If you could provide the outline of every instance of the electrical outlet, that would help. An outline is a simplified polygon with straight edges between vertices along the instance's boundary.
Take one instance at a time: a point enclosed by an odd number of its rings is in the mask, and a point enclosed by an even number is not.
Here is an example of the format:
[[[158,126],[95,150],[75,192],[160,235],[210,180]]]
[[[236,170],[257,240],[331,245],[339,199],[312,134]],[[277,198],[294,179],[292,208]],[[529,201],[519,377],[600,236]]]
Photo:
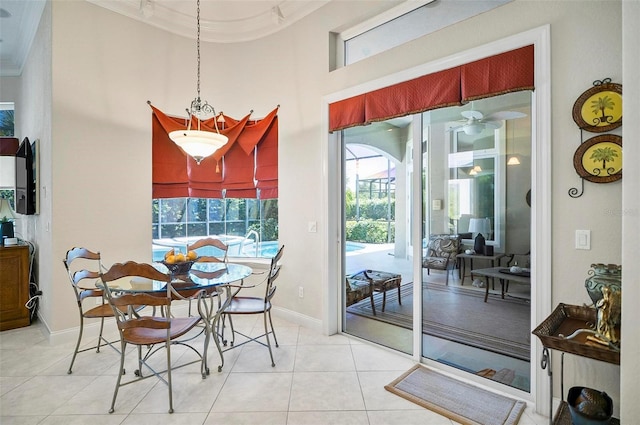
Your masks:
[[[299,297],[302,298],[304,297],[304,289],[301,285],[299,288]]]

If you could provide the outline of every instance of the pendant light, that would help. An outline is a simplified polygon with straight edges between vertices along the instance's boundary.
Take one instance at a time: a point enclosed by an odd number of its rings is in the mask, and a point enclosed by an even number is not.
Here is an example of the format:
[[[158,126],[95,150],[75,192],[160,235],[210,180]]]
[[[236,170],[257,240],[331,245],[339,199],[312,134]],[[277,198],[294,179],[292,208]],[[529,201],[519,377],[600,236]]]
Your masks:
[[[201,129],[201,120],[207,117],[216,115],[214,108],[206,100],[202,102],[200,95],[200,0],[197,0],[197,95],[187,110],[189,122],[186,130],[177,130],[169,133],[170,139],[190,156],[199,164],[205,158],[214,153],[228,142],[228,138],[219,132],[217,120],[213,120],[216,132]],[[191,129],[193,120],[197,123],[197,129]]]

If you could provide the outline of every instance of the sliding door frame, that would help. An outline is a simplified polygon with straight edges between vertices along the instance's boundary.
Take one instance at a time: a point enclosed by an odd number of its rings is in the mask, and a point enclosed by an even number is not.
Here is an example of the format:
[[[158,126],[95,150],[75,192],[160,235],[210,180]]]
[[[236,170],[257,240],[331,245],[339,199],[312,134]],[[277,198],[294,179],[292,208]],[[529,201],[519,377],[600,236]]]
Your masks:
[[[323,181],[322,196],[327,208],[325,212],[326,230],[323,234],[323,330],[329,335],[341,332],[343,302],[341,293],[344,277],[341,210],[342,174],[339,132],[329,133],[329,104],[341,100],[424,75],[457,66],[497,54],[533,44],[535,61],[535,89],[532,99],[532,159],[531,241],[532,281],[536,283],[532,288],[531,315],[531,330],[551,313],[552,264],[551,257],[551,103],[550,26],[546,25],[531,30],[390,75],[333,93],[324,97],[321,102],[322,126]],[[536,339],[531,338],[531,389],[528,395],[516,390],[517,395],[535,403],[536,411],[542,414],[548,414],[550,408],[549,403],[550,383],[546,371],[540,368],[541,344]],[[423,161],[413,158],[413,221],[422,217],[421,171],[416,172]],[[414,266],[414,276],[421,276],[421,234],[412,234]],[[414,341],[421,341],[421,302],[414,296]],[[491,387],[506,392],[511,391],[491,382],[460,371],[460,378],[476,381],[480,385]],[[418,362],[422,361],[421,342],[414,347],[413,359]],[[413,146],[414,156],[422,150],[415,140]]]

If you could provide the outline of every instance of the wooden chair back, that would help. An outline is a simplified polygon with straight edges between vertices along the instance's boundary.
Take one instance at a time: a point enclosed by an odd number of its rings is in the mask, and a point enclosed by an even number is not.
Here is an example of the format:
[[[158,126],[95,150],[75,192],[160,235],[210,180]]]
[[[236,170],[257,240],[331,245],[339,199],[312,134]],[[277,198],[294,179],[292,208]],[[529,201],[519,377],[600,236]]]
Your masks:
[[[199,254],[199,250],[204,252],[203,248],[210,247],[209,251],[212,251],[217,254],[211,254],[208,251],[206,255],[199,255],[197,262],[221,262],[226,263],[228,260],[228,245],[227,245],[219,239],[208,237],[210,238],[199,239],[192,244],[187,246],[187,251],[194,251]]]

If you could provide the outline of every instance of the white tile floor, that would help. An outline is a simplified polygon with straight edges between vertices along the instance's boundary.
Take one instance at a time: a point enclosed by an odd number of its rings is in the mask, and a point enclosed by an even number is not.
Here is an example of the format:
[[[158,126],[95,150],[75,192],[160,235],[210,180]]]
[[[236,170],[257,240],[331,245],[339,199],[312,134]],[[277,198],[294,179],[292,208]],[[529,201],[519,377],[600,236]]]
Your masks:
[[[413,365],[412,361],[403,356],[342,335],[328,337],[300,326],[274,318],[280,347],[273,350],[277,367],[271,367],[266,347],[251,343],[227,352],[223,372],[217,373],[219,358],[213,345],[209,352],[211,373],[205,380],[201,377],[198,363],[176,370],[173,376],[175,413],[168,414],[167,387],[154,377],[120,388],[114,414],[108,414],[118,368],[119,355],[109,348],[103,348],[99,354],[92,351],[79,354],[71,375],[67,374],[73,348],[73,343],[56,346],[49,345],[39,324],[0,333],[0,424],[75,425],[129,424],[144,425],[175,424],[256,424],[293,425],[360,424],[364,425],[401,424],[450,424],[454,422],[386,391],[383,387]],[[520,421],[524,425],[546,425],[549,419],[534,413],[528,406]],[[237,323],[243,330],[257,332],[262,323],[257,317]],[[172,351],[174,362],[186,359],[192,354],[176,346]],[[135,352],[127,355],[127,376],[131,377],[135,368]],[[165,358],[161,353],[157,359],[161,365]]]

